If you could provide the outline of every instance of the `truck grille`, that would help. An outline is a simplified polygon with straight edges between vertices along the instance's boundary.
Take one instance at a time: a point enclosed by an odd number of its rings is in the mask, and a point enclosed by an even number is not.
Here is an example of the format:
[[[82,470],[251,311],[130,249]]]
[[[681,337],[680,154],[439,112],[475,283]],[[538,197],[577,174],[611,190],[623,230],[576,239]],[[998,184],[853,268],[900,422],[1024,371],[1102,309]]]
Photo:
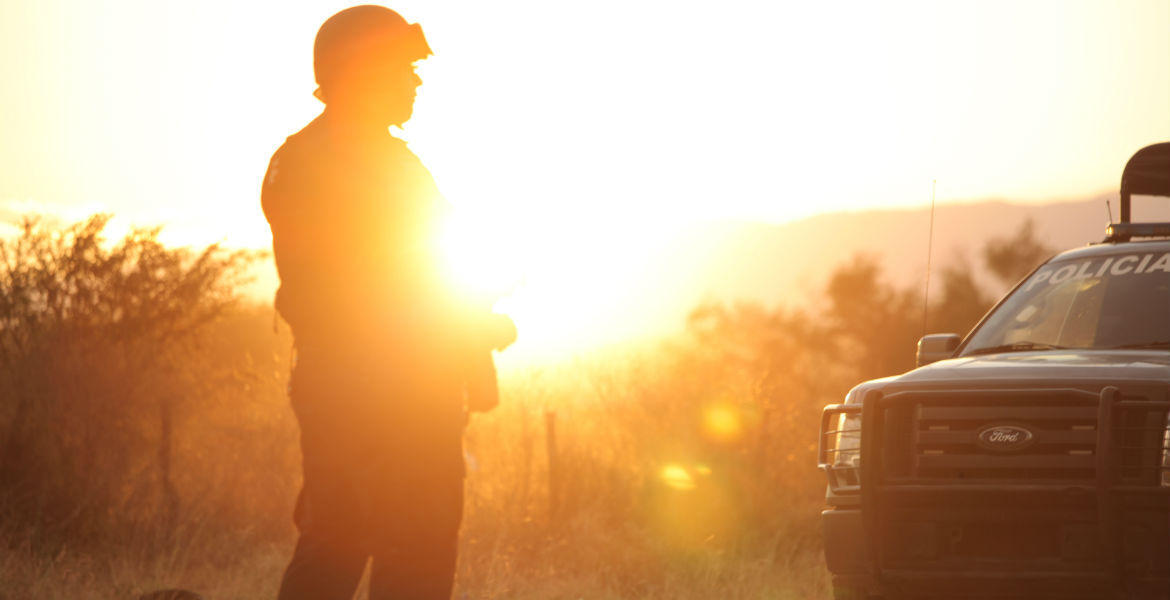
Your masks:
[[[1166,407],[1142,406],[1137,402],[1123,402],[1115,433],[1116,460],[1119,482],[1136,485],[1153,485],[1170,486],[1170,417]]]
[[[978,404],[965,406],[952,406],[924,402],[917,405],[915,413],[913,476],[928,479],[1000,480],[1004,479],[1089,480],[1095,477],[1097,408],[1092,406]],[[981,445],[980,433],[989,438],[996,433],[995,428],[1014,432],[1023,431],[1031,435],[1026,445],[997,450]]]
[[[1100,408],[1098,395],[1076,390],[1008,390],[982,393],[916,393],[882,406],[881,447],[884,482],[891,485],[911,483],[980,483],[1095,484],[1100,469],[1107,469],[1112,484],[1159,487],[1167,476],[1166,424],[1169,402],[1135,394],[1121,395],[1112,406],[1105,435],[1099,431]],[[1103,438],[1112,446],[1105,460],[1101,460],[1098,445]]]

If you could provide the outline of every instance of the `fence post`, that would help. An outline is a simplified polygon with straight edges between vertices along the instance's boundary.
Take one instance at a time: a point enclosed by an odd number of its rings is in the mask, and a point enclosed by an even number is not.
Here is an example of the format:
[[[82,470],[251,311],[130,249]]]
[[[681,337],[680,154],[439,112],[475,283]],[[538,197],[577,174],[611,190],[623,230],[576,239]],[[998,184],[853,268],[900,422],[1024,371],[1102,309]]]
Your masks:
[[[172,535],[179,516],[179,498],[177,490],[173,482],[171,473],[173,438],[173,412],[174,398],[169,395],[165,395],[160,398],[160,435],[158,451],[158,464],[160,471],[160,480],[164,503],[164,517],[168,535]]]
[[[560,468],[557,450],[556,427],[556,412],[546,409],[544,414],[546,430],[546,449],[548,461],[548,487],[549,515],[550,523],[555,522],[559,515],[560,503]]]

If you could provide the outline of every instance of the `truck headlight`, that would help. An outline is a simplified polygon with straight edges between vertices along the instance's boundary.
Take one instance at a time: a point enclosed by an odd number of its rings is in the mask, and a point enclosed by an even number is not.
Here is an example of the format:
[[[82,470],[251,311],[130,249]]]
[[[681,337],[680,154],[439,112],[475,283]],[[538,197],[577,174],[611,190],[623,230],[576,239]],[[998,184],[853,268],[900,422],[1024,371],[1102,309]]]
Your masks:
[[[823,415],[819,451],[819,467],[826,472],[831,487],[835,490],[852,487],[854,492],[859,484],[860,467],[861,405],[832,405],[826,407]]]
[[[840,418],[836,444],[838,449],[834,463],[836,468],[860,468],[860,452],[861,418],[860,414],[841,414]]]

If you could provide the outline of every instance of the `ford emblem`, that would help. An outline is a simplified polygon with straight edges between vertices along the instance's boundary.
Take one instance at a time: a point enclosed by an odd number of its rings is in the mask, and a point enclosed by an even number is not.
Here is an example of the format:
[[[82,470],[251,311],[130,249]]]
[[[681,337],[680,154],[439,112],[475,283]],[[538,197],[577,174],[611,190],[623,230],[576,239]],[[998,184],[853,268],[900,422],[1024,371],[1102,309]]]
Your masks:
[[[1032,443],[1034,437],[1032,431],[1021,426],[1000,424],[985,427],[978,432],[977,439],[980,446],[993,451],[1012,451],[1024,448]]]

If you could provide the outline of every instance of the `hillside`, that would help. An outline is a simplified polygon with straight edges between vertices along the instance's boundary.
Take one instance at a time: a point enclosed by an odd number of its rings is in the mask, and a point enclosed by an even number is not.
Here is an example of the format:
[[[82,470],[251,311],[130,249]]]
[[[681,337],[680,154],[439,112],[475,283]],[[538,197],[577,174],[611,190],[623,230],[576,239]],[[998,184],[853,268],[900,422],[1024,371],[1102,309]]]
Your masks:
[[[827,214],[783,225],[743,224],[730,229],[714,252],[703,282],[702,294],[725,299],[750,299],[764,302],[803,301],[806,288],[820,286],[827,272],[856,253],[867,253],[878,257],[892,280],[903,284],[921,281],[925,272],[930,224],[930,209],[888,210]],[[976,263],[978,249],[990,238],[1011,234],[1028,219],[1033,219],[1039,239],[1060,250],[1101,240],[1107,220],[1104,198],[1045,205],[1020,205],[1001,202],[937,206],[935,215],[932,259],[935,267],[964,255]]]
[[[929,207],[913,209],[879,210],[824,214],[785,224],[726,223],[691,229],[660,252],[668,261],[654,261],[671,267],[645,275],[643,288],[630,291],[624,306],[635,313],[641,322],[660,332],[678,328],[689,310],[702,301],[748,301],[771,305],[805,305],[814,302],[829,272],[860,252],[878,257],[890,281],[903,285],[921,285],[925,272],[930,219]],[[1028,219],[1034,220],[1037,237],[1059,251],[1101,240],[1108,218],[1104,195],[1085,200],[1045,204],[1015,204],[999,201],[937,206],[935,214],[933,264],[936,268],[964,257],[978,267],[978,251],[989,238],[1010,235]],[[996,286],[988,276],[979,276],[990,287]]]

